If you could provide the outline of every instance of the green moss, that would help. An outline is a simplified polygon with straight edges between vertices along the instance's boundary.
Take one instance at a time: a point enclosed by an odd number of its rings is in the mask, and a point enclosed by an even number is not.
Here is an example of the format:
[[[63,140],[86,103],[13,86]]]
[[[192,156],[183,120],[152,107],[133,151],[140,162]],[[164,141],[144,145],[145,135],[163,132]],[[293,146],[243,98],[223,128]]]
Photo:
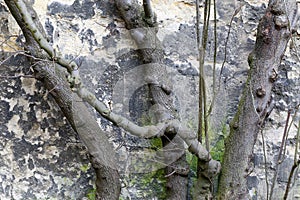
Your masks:
[[[162,148],[162,142],[161,138],[154,138],[150,140],[151,148],[152,146],[155,150],[156,149]]]
[[[159,199],[164,199],[166,198],[165,183],[166,185],[165,173],[164,169],[161,169],[159,170],[145,174],[144,173],[142,180],[141,178],[142,187],[140,187],[144,190],[149,190],[150,187],[153,193],[154,190],[156,194]]]
[[[166,198],[166,182],[164,169],[160,169],[160,165],[154,161],[151,161],[152,157],[141,157],[134,162],[136,163],[132,163],[132,171],[137,173],[130,174],[124,178],[128,189],[133,188],[136,190],[134,196],[138,199],[152,199],[156,197],[162,200]],[[150,148],[149,149],[154,151],[158,150],[162,148],[162,143],[161,138],[148,139]],[[144,125],[150,124],[148,116],[145,116],[138,121]],[[151,171],[155,169],[159,169],[160,170]],[[158,166],[154,165],[158,164]]]
[[[215,160],[219,160],[217,161],[223,162],[224,151],[225,151],[224,139],[220,139],[222,140],[219,140],[211,150],[211,153],[210,151],[212,158]]]
[[[229,131],[225,122],[222,127],[221,135],[219,135],[219,137],[216,142],[213,146],[210,152],[213,159],[216,160],[223,162],[223,160],[225,149],[225,141],[224,141],[227,136],[228,136],[229,132]]]
[[[83,173],[88,173],[86,172],[90,169],[90,165],[89,164],[85,164],[81,166],[80,169]]]
[[[135,188],[135,195],[134,193],[135,198],[140,199],[151,199],[155,198],[162,199],[160,200],[166,199],[166,184],[164,168],[159,170],[142,174],[130,174],[129,177],[126,177],[127,187],[130,188]]]
[[[93,189],[89,191],[87,195],[88,200],[96,200],[96,189]]]

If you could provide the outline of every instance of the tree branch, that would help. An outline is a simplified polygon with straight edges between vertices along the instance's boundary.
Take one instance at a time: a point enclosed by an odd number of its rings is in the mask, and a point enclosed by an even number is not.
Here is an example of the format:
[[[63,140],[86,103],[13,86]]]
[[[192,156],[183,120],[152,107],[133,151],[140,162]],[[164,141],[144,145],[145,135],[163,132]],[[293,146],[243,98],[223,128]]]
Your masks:
[[[59,106],[74,130],[77,132],[83,144],[87,147],[92,159],[91,161],[96,173],[97,179],[96,178],[97,191],[96,195],[98,199],[103,199],[108,200],[115,199],[119,199],[120,190],[121,186],[113,149],[108,140],[108,136],[99,126],[92,114],[90,114],[85,104],[80,97],[71,90],[65,76],[65,72],[62,67],[53,62],[46,62],[36,61],[35,57],[42,59],[49,58],[41,49],[42,44],[46,46],[48,45],[38,42],[45,41],[43,29],[39,29],[37,24],[39,23],[37,18],[34,19],[31,17],[36,15],[32,7],[20,1],[15,1],[5,0],[5,2],[15,19],[21,28],[26,39],[26,43],[25,48],[31,53],[30,57],[34,57],[31,61],[35,63],[33,67],[34,71],[38,74],[39,78],[50,92]],[[32,34],[38,32],[33,30],[39,30],[38,35],[34,37]],[[30,21],[30,32],[28,26]],[[42,36],[41,40],[37,39]],[[32,16],[28,14],[32,12]]]
[[[297,13],[297,7],[295,1],[289,2],[287,6],[284,0],[279,0],[275,1],[270,1],[264,16],[260,21],[257,32],[257,37],[254,49],[248,58],[250,69],[248,73],[248,78],[241,99],[239,103],[238,110],[230,125],[230,133],[225,142],[225,147],[224,162],[219,184],[219,198],[222,199],[230,198],[235,199],[248,199],[247,181],[246,177],[250,174],[253,167],[252,158],[253,148],[257,138],[258,133],[261,129],[268,114],[272,99],[271,100],[272,89],[276,80],[274,73],[278,68],[295,24],[298,18]]]
[[[75,62],[71,62],[57,55],[54,60],[54,61],[61,65],[66,67],[71,75],[69,78],[69,83],[74,86],[73,91],[77,93],[81,98],[89,103],[93,107],[103,116],[106,118],[132,134],[143,138],[160,137],[165,130],[171,126],[177,127],[174,125],[179,122],[172,122],[174,121],[159,123],[156,125],[140,127],[134,123],[127,119],[110,111],[105,104],[97,99],[94,94],[87,90],[81,80],[79,72],[79,68]],[[52,48],[44,37],[42,33],[38,29],[35,23],[30,16],[30,15],[25,4],[22,0],[17,0],[18,9],[22,16],[27,16],[22,18],[34,37],[35,41],[39,44],[40,47],[44,49],[51,57],[55,56]],[[207,156],[209,152],[202,152],[202,146],[200,143],[193,141],[193,136],[194,134],[183,127],[177,130],[185,130],[182,133],[178,132],[183,139],[191,148],[197,156],[201,159],[206,160],[206,161],[211,159]],[[189,136],[185,136],[188,132]]]
[[[28,46],[35,57],[46,58],[45,54],[38,49],[39,47],[45,50],[45,51],[53,61],[66,68],[68,73],[61,70],[61,75],[66,73],[69,74],[68,81],[72,88],[72,91],[69,88],[68,84],[62,78],[58,78],[56,73],[51,73],[51,67],[47,68],[43,65],[38,65],[34,68],[41,74],[45,81],[47,88],[50,89],[56,88],[51,93],[54,97],[72,125],[75,130],[80,133],[82,139],[84,140],[88,136],[87,141],[83,142],[90,148],[89,150],[92,155],[96,157],[102,155],[94,153],[103,151],[98,148],[105,145],[102,142],[98,144],[98,147],[93,145],[94,144],[93,137],[99,137],[96,132],[104,132],[97,128],[91,130],[86,122],[82,121],[82,113],[84,109],[80,109],[79,108],[85,104],[80,105],[81,100],[77,97],[71,91],[76,92],[80,98],[88,102],[93,107],[103,116],[132,134],[137,136],[147,138],[160,136],[168,129],[173,129],[177,130],[177,134],[183,139],[188,146],[190,151],[194,153],[202,160],[206,162],[211,160],[209,154],[202,145],[198,142],[195,134],[180,124],[178,120],[173,120],[162,122],[152,126],[146,126],[142,127],[138,126],[129,120],[110,111],[103,102],[96,99],[95,95],[86,89],[81,80],[79,72],[79,68],[74,61],[70,62],[57,54],[50,45],[32,17],[33,15],[28,10],[29,5],[25,4],[23,0],[13,1],[5,0],[6,3],[21,27],[26,39],[26,41],[30,43]],[[213,166],[213,169],[209,169],[212,175],[207,176],[212,176],[218,173],[220,169],[220,165],[217,161]],[[87,127],[91,135],[82,135]],[[105,163],[110,159],[104,158],[98,163]],[[110,160],[108,166],[113,167]],[[100,141],[107,141],[105,138]],[[54,87],[58,85],[61,87]],[[76,111],[78,108],[80,112]]]
[[[147,8],[149,1],[144,1],[144,7],[145,15],[139,8],[138,2],[135,0],[125,3],[121,0],[115,0],[116,4],[125,23],[136,43],[143,62],[148,64],[143,74],[145,81],[149,87],[151,101],[154,103],[153,108],[156,104],[156,121],[166,123],[170,122],[168,127],[173,129],[172,133],[183,140],[189,146],[189,151],[196,154],[199,159],[201,171],[200,175],[202,179],[201,184],[201,193],[205,190],[210,194],[209,188],[202,187],[204,182],[205,181],[211,183],[211,179],[219,173],[221,167],[219,162],[212,160],[208,150],[203,147],[201,143],[197,139],[197,135],[193,132],[185,127],[177,118],[172,99],[172,83],[165,85],[162,83],[169,83],[166,67],[162,64],[163,62],[164,54],[162,46],[156,35],[157,30],[157,26],[152,27],[148,22],[147,16],[149,15]],[[186,193],[184,186],[180,187],[180,191],[176,190],[174,184],[183,184],[185,180],[181,177],[175,177],[173,171],[169,171],[170,167],[166,169],[167,173],[173,174],[168,176],[168,183],[170,186],[168,193],[170,199],[185,199],[186,197],[184,193]],[[178,162],[171,163],[174,165],[181,165],[180,160],[186,161],[182,157],[183,151],[177,153]],[[165,158],[168,159],[169,154],[165,154]],[[165,76],[158,76],[155,74],[162,74]],[[165,134],[168,135],[168,131],[164,130]],[[158,65],[158,67],[154,67],[154,63]],[[176,143],[180,142],[182,141],[176,141]],[[162,143],[165,145],[169,143]],[[166,145],[162,148],[165,149]]]
[[[16,0],[15,3],[25,23],[27,29],[31,32],[33,37],[35,40],[43,50],[45,50],[50,57],[55,60],[62,66],[66,67],[70,73],[71,72],[77,67],[77,66],[75,62],[69,62],[64,59],[59,58],[61,57],[56,57],[57,52],[55,52],[51,45],[50,45],[45,37],[41,32],[33,20],[33,18],[34,14],[29,12],[26,5],[23,0]]]
[[[150,0],[143,0],[143,9],[144,7],[145,18],[147,22],[150,26],[155,26],[156,21],[155,16],[155,15],[152,10],[150,2]]]
[[[288,196],[290,190],[290,187],[294,173],[294,172],[300,164],[300,158],[297,158],[298,152],[298,148],[300,140],[300,121],[299,119],[297,133],[296,138],[296,142],[294,156],[294,163],[290,172],[284,196],[283,200],[284,199],[285,200],[289,197]],[[297,114],[297,112],[295,112],[294,116],[298,115]]]

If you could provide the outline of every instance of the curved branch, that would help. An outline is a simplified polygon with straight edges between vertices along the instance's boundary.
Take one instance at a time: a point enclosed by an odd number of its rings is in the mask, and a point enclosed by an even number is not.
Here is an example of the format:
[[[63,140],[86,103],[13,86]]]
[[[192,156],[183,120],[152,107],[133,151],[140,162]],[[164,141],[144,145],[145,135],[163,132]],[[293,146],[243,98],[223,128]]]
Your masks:
[[[42,61],[35,62],[35,56],[36,57],[44,59],[49,57],[49,50],[47,56],[40,46],[49,47],[48,43],[42,43],[46,41],[43,30],[38,28],[39,22],[37,18],[33,20],[31,13],[36,14],[30,5],[25,4],[23,1],[17,1],[5,0],[5,2],[15,19],[21,28],[26,39],[25,48],[30,51],[32,60],[35,63],[33,67],[38,76],[52,95],[72,127],[78,134],[82,142],[88,149],[89,153],[91,156],[91,162],[95,170],[96,176],[97,193],[96,194],[98,199],[105,199],[109,200],[114,199],[119,199],[121,185],[120,184],[119,176],[115,159],[113,147],[108,142],[108,136],[99,126],[92,114],[90,114],[85,104],[78,95],[73,93],[65,77],[65,69],[52,62],[40,62]],[[41,40],[37,39],[41,36]]]
[[[195,154],[202,160],[206,162],[211,160],[209,154],[201,144],[197,141],[196,134],[180,124],[180,122],[176,120],[171,120],[164,122],[159,123],[155,125],[141,127],[135,124],[129,120],[125,118],[110,111],[105,104],[97,99],[93,93],[86,89],[84,85],[81,81],[80,75],[77,64],[73,61],[71,62],[58,55],[55,55],[55,52],[41,32],[32,18],[32,16],[28,10],[26,4],[22,0],[18,0],[15,2],[20,14],[21,12],[22,19],[30,31],[32,35],[28,37],[33,37],[40,47],[40,48],[44,49],[49,56],[54,59],[55,62],[67,69],[70,76],[68,80],[70,84],[73,88],[72,90],[77,93],[79,97],[87,102],[99,112],[103,116],[117,125],[122,128],[134,135],[145,138],[157,137],[161,136],[168,129],[176,129],[178,134],[185,142],[188,146],[190,151]],[[64,98],[67,97],[60,96],[62,105],[64,105]],[[215,170],[211,170],[214,174],[218,173],[221,168],[217,167],[218,169],[216,173]],[[72,116],[70,119],[73,125],[75,125]],[[69,104],[63,107],[65,108],[71,106]],[[64,83],[63,87],[67,87]],[[75,126],[74,129],[79,128]],[[72,96],[70,93],[67,95]],[[79,119],[82,118],[78,115]],[[56,90],[58,92],[60,91]]]
[[[70,62],[55,55],[59,52],[55,52],[51,45],[48,42],[33,20],[32,15],[28,10],[26,5],[23,0],[16,0],[15,3],[22,17],[25,22],[27,29],[31,31],[32,35],[41,48],[46,51],[48,55],[58,63],[63,66],[67,68],[69,72],[72,72],[73,70],[78,68],[77,64],[73,61]]]

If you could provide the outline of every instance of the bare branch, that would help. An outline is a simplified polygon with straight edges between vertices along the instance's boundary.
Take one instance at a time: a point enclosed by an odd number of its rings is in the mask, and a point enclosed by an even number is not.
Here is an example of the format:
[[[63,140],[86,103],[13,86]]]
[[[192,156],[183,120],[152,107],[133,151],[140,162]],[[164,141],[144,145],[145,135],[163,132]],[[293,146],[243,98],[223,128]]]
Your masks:
[[[120,192],[120,185],[119,176],[115,159],[113,147],[111,145],[108,141],[107,134],[100,128],[93,115],[89,113],[88,109],[80,97],[72,91],[66,79],[66,70],[54,62],[49,67],[47,62],[37,61],[34,66],[34,69],[42,79],[45,86],[51,93],[57,103],[60,107],[65,116],[73,128],[78,134],[81,140],[86,146],[91,156],[91,161],[96,173],[97,179],[96,178],[97,191],[96,195],[98,199],[118,199]],[[50,56],[53,59],[53,52],[51,48],[48,51],[49,56],[47,56],[40,49],[51,47],[43,35],[40,31],[33,31],[34,29],[38,30],[37,26],[29,13],[24,2],[18,1],[18,6],[16,5],[16,1],[5,0],[6,3],[15,19],[21,28],[26,39],[26,47],[34,57],[38,57],[45,58]],[[57,62],[65,65],[69,72],[73,74],[73,64],[61,59],[54,59]],[[79,83],[80,79],[78,72],[73,75],[74,80],[72,82]],[[28,9],[35,13],[33,10],[28,3]],[[27,27],[31,23],[30,27],[31,31],[30,32]],[[36,23],[40,22],[36,19]],[[38,35],[32,36],[37,33]]]
[[[206,161],[211,160],[209,154],[196,139],[196,135],[185,127],[181,125],[179,127],[179,121],[173,120],[168,121],[156,124],[157,125],[140,127],[129,120],[110,111],[105,104],[97,99],[93,93],[86,89],[84,85],[81,81],[79,70],[77,64],[73,61],[69,61],[57,55],[51,46],[43,35],[38,28],[28,10],[26,4],[21,0],[17,0],[16,3],[18,9],[21,14],[22,18],[30,31],[35,40],[42,49],[44,49],[53,60],[55,62],[67,68],[70,75],[68,80],[70,84],[73,88],[72,90],[78,94],[80,98],[81,98],[87,102],[98,111],[101,115],[129,132],[134,135],[145,138],[158,137],[162,135],[166,129],[173,128],[177,130],[177,134],[184,140],[192,152],[196,154],[201,160]],[[53,95],[57,95],[57,92],[62,89],[53,84],[49,89],[53,89]],[[47,69],[42,69],[43,73],[48,74]],[[62,107],[68,107],[70,105],[63,105],[62,101]],[[75,126],[75,130],[79,128],[78,126]],[[68,94],[69,96],[73,96],[72,94]],[[61,95],[61,100],[64,98]]]
[[[263,130],[260,131],[262,138],[262,145],[263,149],[264,163],[265,166],[264,167],[265,174],[266,190],[267,190],[266,193],[266,199],[269,200],[269,186],[268,177],[267,162],[266,149],[265,144],[265,140]]]
[[[58,56],[57,55],[54,50],[52,46],[49,44],[47,40],[40,31],[38,27],[36,25],[32,18],[32,16],[28,10],[26,5],[23,0],[19,0],[15,1],[20,13],[24,20],[27,27],[31,32],[35,40],[39,45],[40,47],[46,51],[51,58],[61,65],[67,68],[69,72],[72,72],[73,70],[78,68],[77,64],[73,61],[70,62]]]
[[[9,76],[4,76],[0,75],[0,78],[9,79],[22,78],[20,77],[27,78],[35,78],[35,76],[31,75],[23,75]]]
[[[288,194],[290,189],[291,181],[292,183],[292,178],[294,174],[294,172],[296,169],[300,164],[300,158],[297,158],[298,154],[298,148],[300,140],[300,120],[299,120],[297,129],[296,142],[294,156],[294,163],[290,172],[284,196],[284,200],[288,198]],[[294,120],[294,118],[297,114],[299,106],[298,106],[293,118]],[[293,121],[293,119],[291,123],[292,125]]]
[[[272,183],[270,191],[270,195],[269,199],[272,199],[273,193],[275,186],[278,174],[278,170],[279,166],[282,162],[284,158],[284,153],[282,153],[284,148],[285,148],[286,144],[287,137],[288,135],[288,131],[289,119],[291,114],[291,110],[289,110],[288,113],[285,126],[281,144],[277,159],[275,170],[274,177],[273,175]]]

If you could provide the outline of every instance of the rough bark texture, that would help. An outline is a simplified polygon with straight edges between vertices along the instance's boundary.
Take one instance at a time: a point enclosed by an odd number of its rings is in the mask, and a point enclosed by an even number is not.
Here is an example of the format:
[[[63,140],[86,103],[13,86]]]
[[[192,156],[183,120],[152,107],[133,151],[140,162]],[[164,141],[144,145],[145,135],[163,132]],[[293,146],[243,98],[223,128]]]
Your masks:
[[[159,70],[159,74],[162,74],[161,78],[168,79],[168,75],[166,70],[162,63],[164,56],[161,44],[156,35],[156,29],[157,27],[156,22],[151,19],[147,19],[141,6],[139,6],[137,1],[127,2],[117,0],[116,3],[119,10],[126,24],[126,27],[130,30],[132,38],[136,41],[140,55],[140,58],[144,64],[150,64],[143,75],[149,89],[151,102],[154,109],[155,107],[154,114],[155,119],[152,119],[153,122],[157,123],[173,119],[175,118],[175,107],[172,100],[172,85],[166,85],[160,84],[168,82],[168,80],[161,80],[154,76],[153,70]],[[167,181],[167,199],[187,199],[187,191],[188,181],[187,176],[189,169],[184,153],[182,153],[180,158],[169,166],[166,167]],[[167,146],[174,136],[169,137],[167,130],[164,134],[167,139],[163,140],[163,146]],[[159,69],[151,67],[151,63],[156,63],[161,64]],[[184,169],[183,172],[176,169]],[[167,154],[164,156],[167,157],[171,155]],[[149,3],[147,7],[150,7]]]
[[[264,121],[272,109],[270,106],[272,99],[272,88],[277,77],[277,71],[289,40],[297,17],[297,8],[296,3],[286,3],[283,1],[270,1],[270,2],[265,14],[258,25],[257,38],[254,50],[249,56],[248,61],[250,68],[246,85],[238,107],[238,111],[235,116],[230,125],[230,134],[225,142],[225,151],[224,160],[222,168],[222,172],[219,184],[219,199],[250,199],[247,186],[247,178],[251,173],[253,169],[253,148],[258,134],[264,124]]]
[[[23,37],[4,3],[0,0],[0,21],[3,22],[0,27],[1,92],[0,147],[0,172],[0,199],[7,199],[82,199],[92,189],[96,176],[80,143],[63,116],[51,95],[44,96],[45,92],[39,81],[26,77],[10,78],[30,71],[30,63],[23,65],[19,58],[24,56],[12,56],[10,70],[16,70],[9,74],[3,60],[7,58],[5,52],[12,53],[21,47],[17,46]],[[135,122],[135,113],[144,112],[143,107],[138,105],[141,90],[136,88],[145,84],[137,74],[143,69],[136,47],[116,10],[113,0],[93,1],[89,0],[53,1],[31,1],[47,32],[47,36],[53,47],[58,47],[62,53],[62,57],[73,59],[82,64],[80,68],[82,79],[91,91],[95,91],[97,98],[106,103],[110,101],[113,112],[119,113]],[[236,111],[238,103],[248,73],[247,57],[254,46],[258,21],[266,11],[265,1],[245,0],[243,8],[234,18],[226,50],[225,45],[229,21],[237,6],[238,1],[217,1],[218,17],[218,49],[217,64],[221,65],[226,60],[222,77],[226,79],[226,88],[219,93],[210,123],[212,136],[212,152],[216,160],[221,158],[213,152],[223,152],[223,147],[215,146],[215,140],[220,139],[223,145],[223,137],[219,135],[224,122],[224,130],[221,134],[227,135],[227,124]],[[185,126],[195,130],[197,119],[197,109],[194,109],[197,101],[197,49],[195,43],[195,3],[184,1],[151,1],[157,15],[159,26],[158,36],[162,42],[165,53],[164,61],[170,74],[177,100],[176,104],[181,120]],[[264,177],[266,164],[268,174],[272,174],[277,164],[276,160],[288,109],[293,108],[299,104],[300,74],[299,63],[296,56],[299,48],[299,28],[298,35],[286,52],[278,72],[278,78],[273,89],[274,93],[274,110],[268,118],[264,132],[266,146],[267,160],[263,158],[262,140],[259,136],[254,149],[254,172],[247,177],[247,183],[252,199],[266,199],[266,181]],[[122,199],[164,199],[161,194],[165,194],[165,179],[161,172],[158,178],[133,178],[131,173],[127,180],[123,176]],[[137,137],[132,137],[123,129],[115,126],[98,115],[101,127],[108,131],[110,139],[118,149],[118,153],[136,155],[130,149],[137,149],[137,154],[144,145]],[[295,145],[294,133],[296,128],[292,126],[287,142],[288,153],[278,169],[278,176],[273,196],[280,199],[283,194],[289,171],[293,164],[293,154],[291,150]],[[213,45],[209,45],[206,66],[209,84],[212,78],[210,67],[212,59]],[[296,179],[288,196],[292,199],[298,198],[300,193],[300,180]],[[120,161],[123,166],[128,166],[126,156]],[[82,171],[81,166],[88,166],[88,172]],[[140,169],[155,165],[149,164],[145,166],[142,162]],[[26,66],[21,73],[17,69]],[[194,177],[193,169],[188,176]],[[224,51],[228,53],[224,59]],[[73,146],[81,146],[79,150]],[[120,111],[117,106],[122,104]],[[79,161],[83,158],[84,162]]]
[[[113,150],[108,143],[108,137],[101,130],[86,106],[82,101],[86,101],[102,115],[119,126],[130,130],[131,126],[137,127],[126,119],[113,113],[106,107],[104,103],[98,100],[92,92],[88,91],[81,81],[77,64],[73,61],[69,61],[59,56],[59,55],[48,42],[39,22],[36,14],[30,5],[21,0],[12,2],[9,7],[22,30],[28,39],[26,45],[32,56],[40,58],[53,60],[51,63],[35,63],[34,69],[54,97],[69,121],[87,147],[92,157],[92,164],[95,165],[96,172],[103,170],[103,174],[112,174],[106,179],[114,179],[109,181],[115,188],[110,186],[110,184],[104,183],[107,189],[99,188],[97,198],[104,199],[109,199],[118,198],[120,188],[118,183],[119,179],[113,154]],[[192,152],[196,154],[203,161],[208,163],[209,168],[205,172],[207,177],[214,176],[220,171],[220,163],[212,160],[209,154],[196,139],[194,134],[179,123],[175,116],[176,112],[174,108],[171,94],[172,90],[170,86],[162,84],[167,82],[158,78],[165,79],[167,71],[164,66],[160,63],[163,58],[163,52],[161,51],[160,44],[156,36],[156,29],[150,28],[149,27],[155,26],[155,20],[145,18],[142,12],[137,12],[140,8],[137,2],[123,4],[124,17],[128,27],[136,27],[136,29],[130,29],[133,38],[139,48],[140,58],[143,64],[148,64],[159,63],[159,77],[153,75],[156,68],[151,65],[145,70],[144,78],[150,92],[150,96],[154,110],[153,123],[165,124],[163,131],[166,138],[177,133],[179,136],[176,146],[181,152],[174,154],[176,158],[182,157],[180,162],[165,165],[171,167],[168,171],[171,184],[168,185],[172,189],[170,193],[170,198],[186,198],[187,188],[187,180],[186,176],[189,169],[185,159],[185,155],[184,140]],[[173,185],[182,180],[185,188],[181,187],[182,191],[174,190],[170,185]],[[169,144],[173,144],[170,137],[163,143],[166,148]],[[102,174],[96,173],[101,176],[96,180],[101,182]],[[169,159],[170,155],[166,153],[165,159]],[[106,173],[107,170],[114,170],[110,173]],[[96,183],[99,187],[101,183]],[[35,58],[31,61],[35,62]]]
[[[114,158],[114,151],[108,142],[108,138],[104,131],[102,131],[92,115],[89,112],[85,104],[77,95],[73,93],[65,76],[65,71],[59,66],[51,62],[40,62],[34,64],[34,69],[39,78],[50,92],[68,120],[73,128],[79,135],[82,141],[87,147],[93,159],[91,160],[97,175],[96,185],[102,187],[97,187],[97,191],[96,195],[97,199],[118,199],[120,192],[120,185],[119,176]],[[37,58],[47,58],[37,42],[35,40],[32,35],[32,30],[29,29],[21,14],[20,9],[14,1],[5,1],[15,19],[21,28],[26,39],[25,49],[29,51],[31,55]],[[39,27],[41,33],[44,33],[39,22],[36,14],[30,4],[26,4],[27,8],[35,21],[36,26]],[[33,58],[32,62],[36,62]]]
[[[100,129],[92,114],[89,113],[89,109],[82,100],[67,87],[68,83],[65,78],[60,76],[64,73],[60,71],[55,72],[43,65],[38,65],[35,69],[41,78],[47,89],[51,91],[51,93],[75,131],[78,133],[81,140],[88,149],[91,156],[91,162],[96,174],[96,198],[103,200],[119,199],[121,185],[120,184],[119,176],[114,156],[114,151],[108,141],[108,138],[106,133]]]

